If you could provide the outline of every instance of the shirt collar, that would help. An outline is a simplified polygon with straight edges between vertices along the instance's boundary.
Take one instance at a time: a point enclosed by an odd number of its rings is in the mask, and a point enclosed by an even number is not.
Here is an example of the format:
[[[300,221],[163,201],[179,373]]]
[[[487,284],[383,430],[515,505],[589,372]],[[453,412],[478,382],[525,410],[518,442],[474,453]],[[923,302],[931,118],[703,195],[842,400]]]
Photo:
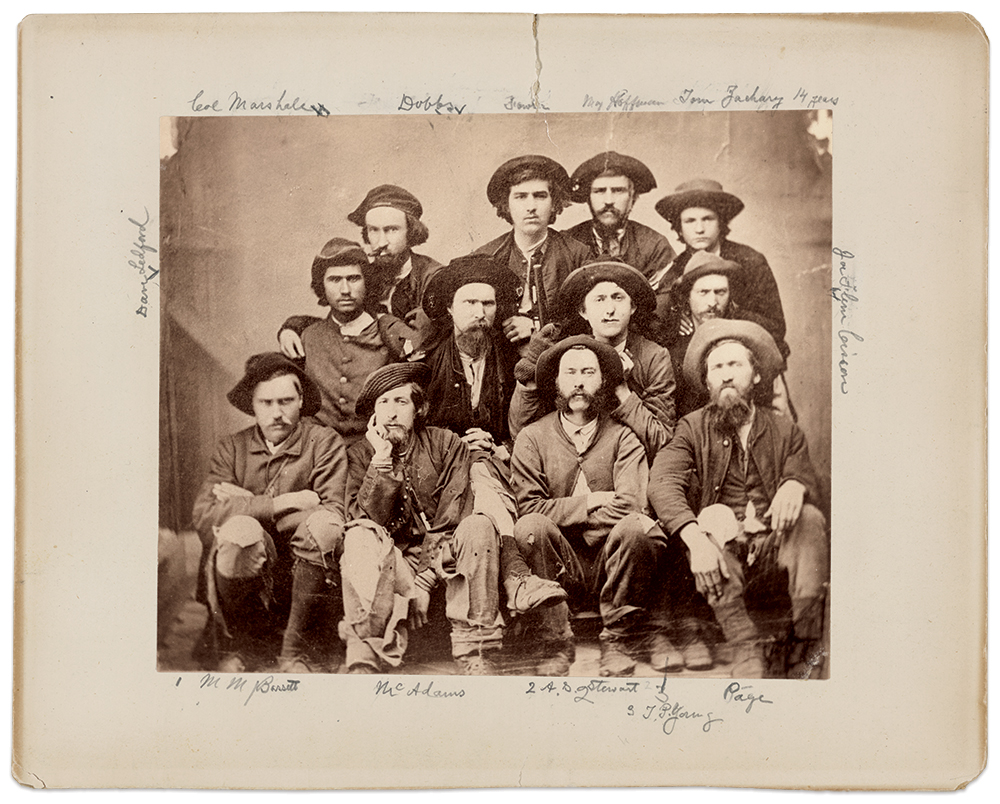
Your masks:
[[[362,314],[353,320],[344,324],[340,324],[335,318],[333,322],[338,324],[340,333],[343,336],[357,337],[375,321],[374,317],[368,312],[362,312]]]

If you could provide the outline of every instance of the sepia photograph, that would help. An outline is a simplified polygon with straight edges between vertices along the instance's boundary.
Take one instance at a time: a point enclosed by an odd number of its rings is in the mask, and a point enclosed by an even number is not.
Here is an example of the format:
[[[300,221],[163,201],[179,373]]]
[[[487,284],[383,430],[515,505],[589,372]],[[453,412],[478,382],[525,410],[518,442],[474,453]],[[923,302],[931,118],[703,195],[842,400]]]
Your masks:
[[[821,110],[601,114],[254,117],[181,117],[161,120],[161,367],[158,669],[165,671],[434,674],[624,677],[827,678],[833,665],[829,639],[830,572],[831,330],[833,113]],[[434,98],[410,101],[428,112]]]
[[[602,797],[601,788],[956,789],[975,783],[986,762],[986,259],[989,45],[982,27],[969,14],[735,15],[355,13],[40,15],[19,24],[15,500],[12,774],[23,788],[470,790],[541,788]]]

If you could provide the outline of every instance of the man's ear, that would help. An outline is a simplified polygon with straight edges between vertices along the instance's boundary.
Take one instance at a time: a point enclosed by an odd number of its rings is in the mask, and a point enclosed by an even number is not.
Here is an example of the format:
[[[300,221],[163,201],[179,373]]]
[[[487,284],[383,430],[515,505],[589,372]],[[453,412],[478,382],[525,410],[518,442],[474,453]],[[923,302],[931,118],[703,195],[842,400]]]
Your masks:
[[[762,378],[760,374],[759,373],[755,373],[753,377],[753,384],[756,386],[760,382]]]

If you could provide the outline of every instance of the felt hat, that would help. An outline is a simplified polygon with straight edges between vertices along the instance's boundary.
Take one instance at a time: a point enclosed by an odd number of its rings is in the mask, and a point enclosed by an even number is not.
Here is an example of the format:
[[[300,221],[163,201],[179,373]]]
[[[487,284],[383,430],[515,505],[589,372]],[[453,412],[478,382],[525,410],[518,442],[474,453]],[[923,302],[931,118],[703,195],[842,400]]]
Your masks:
[[[757,363],[758,370],[764,383],[773,383],[783,364],[782,357],[772,336],[762,327],[754,322],[735,319],[710,319],[697,328],[692,337],[684,358],[683,370],[686,378],[693,386],[701,390],[706,390],[703,375],[703,368],[706,357],[714,346],[722,341],[734,340],[742,343],[753,352]]]
[[[597,155],[583,162],[571,175],[571,197],[574,202],[583,203],[588,202],[592,180],[605,173],[629,177],[632,182],[635,194],[640,195],[656,188],[655,178],[647,166],[635,158],[609,151]]]
[[[710,209],[718,213],[723,222],[727,223],[744,209],[744,204],[738,197],[723,191],[722,185],[717,181],[706,179],[695,179],[679,185],[673,194],[667,196],[656,203],[655,209],[663,218],[672,223],[677,220],[685,209],[696,207]]]
[[[575,315],[580,308],[586,295],[600,282],[611,282],[619,286],[630,296],[637,313],[651,313],[655,311],[656,297],[648,281],[639,271],[623,262],[606,259],[587,263],[571,272],[564,281],[559,291],[556,302],[556,315],[558,319],[565,320]]]
[[[397,209],[418,219],[422,216],[422,206],[416,197],[405,189],[394,185],[384,184],[376,187],[369,191],[365,198],[357,208],[347,216],[349,221],[361,227],[365,227],[365,217],[368,211],[377,207],[389,207]]]
[[[491,258],[485,255],[469,255],[456,259],[435,273],[426,287],[422,304],[424,311],[431,320],[438,320],[444,318],[457,290],[466,284],[479,283],[491,285],[495,289],[498,313],[498,318],[506,318],[511,315],[521,296],[520,280],[509,270],[496,264]]]
[[[383,394],[389,391],[412,382],[422,387],[426,387],[431,375],[429,367],[422,363],[414,362],[401,362],[388,364],[378,369],[367,378],[356,403],[355,410],[356,415],[366,419],[372,415],[376,400]]]
[[[300,415],[307,416],[315,414],[321,407],[320,391],[306,372],[278,351],[252,355],[246,362],[244,376],[226,396],[233,406],[250,416],[255,416],[252,403],[254,390],[259,383],[279,372],[296,375],[301,381],[303,401]]]
[[[723,275],[729,277],[742,271],[742,266],[736,262],[723,259],[717,255],[704,251],[698,251],[691,258],[684,267],[684,273],[674,281],[674,289],[683,292],[688,292],[696,280],[707,275]]]
[[[562,356],[569,350],[575,347],[583,347],[595,353],[598,359],[604,386],[614,388],[624,382],[624,373],[621,358],[612,346],[599,342],[587,334],[565,338],[549,348],[538,357],[535,375],[536,383],[543,398],[554,399],[556,391],[556,381]]]
[[[525,168],[536,168],[555,187],[559,186],[568,197],[570,193],[570,181],[566,170],[558,163],[551,158],[539,155],[525,155],[509,160],[496,169],[487,186],[487,198],[493,206],[497,206],[508,198],[513,176]]]

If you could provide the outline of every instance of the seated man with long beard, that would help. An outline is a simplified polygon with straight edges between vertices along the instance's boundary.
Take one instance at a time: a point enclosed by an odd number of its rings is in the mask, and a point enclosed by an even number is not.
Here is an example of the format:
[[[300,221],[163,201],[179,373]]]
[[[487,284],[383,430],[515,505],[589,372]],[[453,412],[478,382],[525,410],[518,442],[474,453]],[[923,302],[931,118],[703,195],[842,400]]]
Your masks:
[[[804,434],[789,417],[781,416],[769,407],[774,375],[781,369],[782,357],[772,337],[760,325],[747,321],[716,319],[705,322],[694,334],[685,358],[684,371],[689,381],[708,388],[710,403],[682,419],[670,444],[657,456],[651,471],[649,498],[665,531],[684,542],[697,589],[705,596],[734,652],[732,677],[762,677],[770,673],[763,650],[764,632],[787,623],[790,603],[792,646],[781,670],[792,678],[818,677],[822,673],[824,608],[829,578],[829,543],[823,515],[817,507],[817,485]],[[749,616],[747,602],[753,602],[754,620]]]

